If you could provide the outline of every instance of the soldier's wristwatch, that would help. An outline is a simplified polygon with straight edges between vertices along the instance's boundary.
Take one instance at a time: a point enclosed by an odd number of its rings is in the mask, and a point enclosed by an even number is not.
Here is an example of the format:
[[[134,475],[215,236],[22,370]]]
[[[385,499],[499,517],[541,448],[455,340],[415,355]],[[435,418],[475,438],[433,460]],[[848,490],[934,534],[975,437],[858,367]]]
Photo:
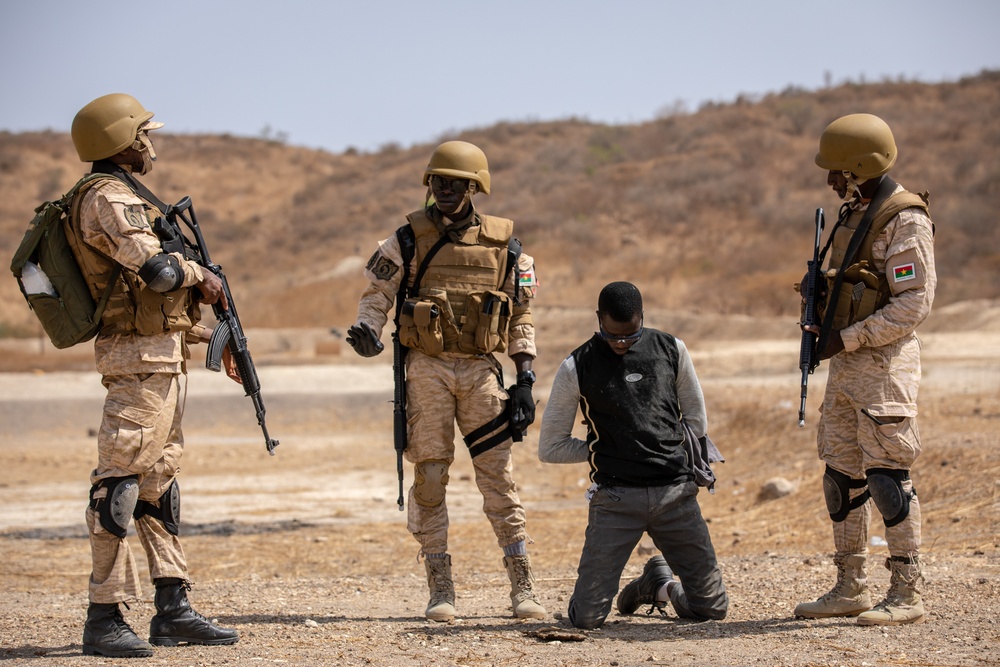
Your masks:
[[[536,375],[533,370],[530,369],[517,374],[516,379],[517,384],[521,384],[526,383],[532,385],[536,382]]]

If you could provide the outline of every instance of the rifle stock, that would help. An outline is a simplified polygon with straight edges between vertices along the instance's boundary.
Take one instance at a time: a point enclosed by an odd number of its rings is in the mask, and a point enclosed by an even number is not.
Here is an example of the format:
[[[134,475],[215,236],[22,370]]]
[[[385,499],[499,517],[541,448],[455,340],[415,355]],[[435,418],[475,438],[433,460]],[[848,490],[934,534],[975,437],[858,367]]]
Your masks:
[[[408,349],[399,342],[398,331],[392,333],[394,382],[393,415],[394,446],[396,453],[396,457],[399,495],[397,500],[397,504],[400,511],[404,511],[404,488],[403,453],[407,447],[406,387],[405,366],[405,358]]]
[[[822,281],[822,270],[820,252],[823,229],[825,225],[823,208],[817,208],[815,222],[816,227],[813,259],[807,262],[807,271],[805,283],[800,288],[805,301],[802,326],[816,325],[817,302]],[[804,427],[808,384],[808,377],[819,364],[819,352],[817,348],[818,334],[803,329],[800,349],[799,366],[801,371],[800,402],[798,421],[799,427]]]
[[[262,430],[267,451],[272,457],[279,441],[270,437],[266,426],[265,415],[266,411],[261,394],[260,382],[247,343],[228,282],[221,266],[212,262],[194,211],[190,197],[184,197],[178,204],[168,207],[167,218],[176,226],[176,218],[181,219],[194,235],[195,243],[188,242],[195,255],[194,259],[205,269],[215,274],[221,280],[228,307],[223,309],[220,301],[211,305],[219,325],[213,330],[206,355],[206,368],[215,372],[221,371],[223,352],[228,347],[238,372],[246,394],[252,399],[258,423]]]

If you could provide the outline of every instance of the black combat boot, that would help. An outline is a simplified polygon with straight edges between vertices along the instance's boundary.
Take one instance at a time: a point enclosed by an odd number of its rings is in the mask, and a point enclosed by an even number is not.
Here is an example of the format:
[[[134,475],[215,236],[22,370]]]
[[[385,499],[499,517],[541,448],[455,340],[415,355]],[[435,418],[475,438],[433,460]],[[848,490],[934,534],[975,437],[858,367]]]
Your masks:
[[[185,593],[190,588],[189,584],[178,578],[165,578],[156,580],[155,606],[158,613],[150,621],[150,643],[157,646],[176,646],[181,643],[209,645],[227,645],[236,643],[239,638],[237,630],[219,627],[192,609]]]
[[[151,657],[154,651],[150,644],[138,637],[124,619],[117,603],[105,604],[90,603],[84,628],[83,639],[83,654],[111,657]]]

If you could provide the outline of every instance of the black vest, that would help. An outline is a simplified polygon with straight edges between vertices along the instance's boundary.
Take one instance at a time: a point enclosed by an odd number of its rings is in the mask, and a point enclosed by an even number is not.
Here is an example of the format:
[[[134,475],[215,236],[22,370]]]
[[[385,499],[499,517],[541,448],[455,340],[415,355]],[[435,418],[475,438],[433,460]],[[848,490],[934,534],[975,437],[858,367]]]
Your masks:
[[[683,433],[675,383],[678,365],[678,349],[674,336],[657,330],[645,328],[641,338],[624,355],[619,356],[597,335],[573,352],[581,396],[581,408],[588,429],[587,438],[592,481],[601,485],[643,487],[668,485],[694,479],[683,445]]]

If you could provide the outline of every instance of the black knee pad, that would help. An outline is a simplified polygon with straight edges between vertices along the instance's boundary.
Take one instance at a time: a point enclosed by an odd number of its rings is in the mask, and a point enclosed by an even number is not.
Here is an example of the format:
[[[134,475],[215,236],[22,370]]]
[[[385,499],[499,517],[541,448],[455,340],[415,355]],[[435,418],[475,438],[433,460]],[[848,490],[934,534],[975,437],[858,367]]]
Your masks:
[[[137,477],[120,477],[118,478],[106,478],[93,485],[90,492],[90,508],[97,512],[101,525],[109,532],[120,538],[126,537],[128,526],[138,502],[139,490]],[[96,498],[94,496],[102,488],[106,489],[104,496]]]
[[[179,534],[180,513],[180,497],[179,486],[176,478],[158,500],[159,507],[145,501],[139,501],[134,511],[134,517],[137,519],[145,515],[149,515],[162,522],[169,533],[175,536]]]
[[[870,498],[868,490],[851,500],[850,490],[864,488],[867,483],[865,479],[854,479],[845,474],[834,469],[827,465],[823,480],[823,488],[828,511],[832,520],[837,523],[845,520],[851,511],[863,505]]]
[[[885,527],[892,527],[902,522],[908,516],[911,500],[915,493],[903,491],[902,483],[910,478],[907,470],[902,470],[882,468],[874,468],[866,471],[868,488],[875,505],[881,514]]]

